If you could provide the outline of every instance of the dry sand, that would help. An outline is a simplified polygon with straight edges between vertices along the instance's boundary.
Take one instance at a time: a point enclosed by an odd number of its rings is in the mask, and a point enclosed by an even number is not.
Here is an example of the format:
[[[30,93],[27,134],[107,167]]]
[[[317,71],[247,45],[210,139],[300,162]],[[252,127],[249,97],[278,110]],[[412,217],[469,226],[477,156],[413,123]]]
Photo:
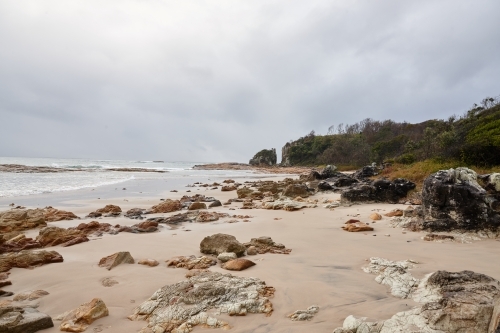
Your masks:
[[[242,272],[230,272],[235,275],[258,277],[277,289],[273,300],[274,312],[270,318],[258,313],[240,317],[219,316],[232,326],[231,332],[318,332],[330,332],[341,325],[345,317],[351,314],[380,320],[416,305],[410,300],[402,300],[391,296],[387,287],[375,283],[374,276],[363,272],[361,268],[369,257],[381,257],[393,260],[413,259],[421,263],[412,272],[417,278],[439,269],[453,271],[472,270],[500,280],[500,270],[497,265],[500,252],[500,242],[493,240],[482,240],[467,244],[455,242],[438,243],[421,241],[422,233],[403,232],[389,226],[389,217],[371,224],[376,230],[372,232],[349,233],[340,229],[344,222],[355,215],[363,222],[370,222],[369,215],[375,210],[381,213],[407,206],[386,204],[357,205],[329,210],[320,206],[294,212],[261,210],[240,210],[241,203],[214,208],[210,210],[252,216],[249,222],[223,223],[226,219],[209,223],[186,223],[175,229],[163,225],[159,233],[109,235],[67,248],[53,247],[65,258],[63,263],[46,265],[33,270],[12,269],[10,278],[14,284],[3,289],[17,293],[28,290],[42,289],[51,293],[40,300],[39,310],[54,317],[96,297],[102,298],[108,307],[111,315],[94,322],[86,331],[119,332],[136,332],[147,323],[129,321],[126,317],[132,313],[134,308],[163,286],[183,280],[186,270],[165,267],[165,260],[178,255],[200,255],[199,244],[204,237],[216,233],[232,234],[241,242],[249,241],[251,237],[268,236],[294,250],[288,255],[268,254],[249,257],[258,264]],[[117,204],[124,210],[135,207],[148,208],[159,202],[159,198],[178,198],[185,194],[202,194],[213,196],[222,201],[236,197],[236,193],[183,187],[176,193],[166,192],[159,196],[118,198],[102,200],[79,200],[65,202],[65,209],[72,206],[72,211],[81,217],[106,204]],[[153,268],[136,264],[119,266],[110,271],[97,266],[100,259],[118,251],[129,251],[136,260],[149,258],[158,260],[160,265]],[[321,309],[312,321],[292,322],[285,316],[296,310],[304,309],[314,304]],[[112,224],[131,225],[140,221],[121,217],[98,219]],[[49,223],[57,226],[70,227],[92,219]],[[103,287],[100,281],[109,276],[120,283],[112,287]],[[318,194],[317,198],[340,198],[337,194]],[[55,326],[42,332],[60,332],[56,321]],[[212,271],[223,271],[219,266],[213,266]],[[194,332],[207,331],[203,328],[195,327]],[[31,231],[30,235],[36,235],[38,231]]]

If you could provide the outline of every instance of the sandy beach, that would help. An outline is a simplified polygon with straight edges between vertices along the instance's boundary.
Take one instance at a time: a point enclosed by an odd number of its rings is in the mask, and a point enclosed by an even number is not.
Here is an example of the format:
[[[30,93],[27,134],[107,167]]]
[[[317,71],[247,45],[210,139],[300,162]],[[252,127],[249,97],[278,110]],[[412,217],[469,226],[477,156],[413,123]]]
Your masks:
[[[254,313],[243,317],[231,317],[222,313],[218,318],[230,323],[232,332],[332,332],[334,328],[340,327],[348,315],[367,317],[372,320],[388,319],[397,312],[411,309],[416,303],[410,299],[399,299],[392,296],[388,287],[375,282],[373,275],[363,272],[362,268],[370,257],[380,257],[392,260],[411,259],[419,263],[411,272],[417,278],[438,270],[458,271],[471,270],[500,280],[500,271],[495,263],[500,255],[500,243],[494,239],[484,239],[468,243],[452,242],[428,242],[421,239],[425,232],[406,232],[390,226],[390,218],[385,217],[373,224],[369,217],[374,211],[383,214],[396,208],[405,209],[408,205],[392,204],[365,204],[327,209],[321,203],[315,208],[307,208],[297,211],[255,209],[243,210],[239,201],[230,205],[208,209],[222,213],[250,215],[249,222],[227,223],[228,218],[206,223],[184,223],[176,227],[161,224],[159,232],[143,234],[121,233],[117,235],[104,235],[70,247],[49,247],[63,256],[65,262],[45,265],[32,270],[13,268],[9,277],[13,284],[2,289],[16,293],[42,288],[50,294],[39,300],[39,311],[54,317],[96,297],[102,298],[109,310],[109,315],[94,322],[86,331],[91,332],[136,332],[148,324],[143,321],[132,321],[126,318],[133,313],[134,308],[149,298],[158,288],[184,280],[187,269],[166,267],[165,261],[175,256],[200,255],[199,244],[204,237],[218,233],[233,235],[242,243],[256,237],[267,236],[293,250],[289,255],[267,253],[251,257],[257,265],[240,272],[230,272],[234,275],[258,277],[277,290],[271,300],[274,310],[270,317]],[[100,199],[87,195],[78,200],[78,193],[32,198],[9,198],[16,203],[30,203],[33,208],[49,205],[71,211],[83,219],[70,221],[50,222],[49,226],[70,227],[93,220],[84,216],[107,204],[119,205],[123,211],[136,207],[147,208],[159,203],[161,199],[178,199],[187,194],[201,194],[214,197],[222,202],[236,197],[236,192],[224,192],[196,187],[186,187],[177,185],[175,194],[170,187],[147,194],[147,188],[117,191],[113,187],[98,189]],[[149,258],[157,260],[161,265],[150,267],[136,264],[120,265],[110,271],[98,266],[99,259],[119,251],[129,251],[136,261]],[[293,322],[286,316],[299,309],[305,309],[313,304],[319,306],[319,312],[311,321]],[[374,231],[351,233],[340,229],[349,218],[355,218],[374,226]],[[100,218],[96,221],[124,225],[133,225],[139,221],[120,216]],[[319,192],[308,199],[339,200],[340,194]],[[119,283],[111,287],[104,287],[100,282],[106,278],[112,278]],[[55,321],[55,326],[42,332],[59,332],[59,323]],[[213,265],[209,270],[224,273],[229,272]],[[26,235],[35,238],[39,230],[29,230]],[[148,215],[148,217],[174,215],[170,213]],[[195,327],[194,332],[205,331],[203,327]],[[7,199],[0,201],[5,211]],[[279,175],[269,179],[284,179]],[[243,182],[250,178],[235,180]]]

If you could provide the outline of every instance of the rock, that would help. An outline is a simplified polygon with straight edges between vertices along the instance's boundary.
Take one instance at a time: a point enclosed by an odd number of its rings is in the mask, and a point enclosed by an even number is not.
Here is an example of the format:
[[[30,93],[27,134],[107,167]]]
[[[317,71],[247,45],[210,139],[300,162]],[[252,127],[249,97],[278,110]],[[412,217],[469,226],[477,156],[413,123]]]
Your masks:
[[[337,167],[333,165],[328,165],[319,173],[321,178],[319,179],[327,179],[335,176],[338,174],[337,169]]]
[[[109,270],[121,264],[134,264],[134,260],[130,253],[131,252],[118,252],[116,253],[106,257],[102,258],[99,263],[99,267],[103,267]]]
[[[163,287],[155,292],[151,298],[137,307],[132,315],[127,318],[131,320],[147,320],[149,325],[140,332],[190,332],[196,324],[209,328],[218,328],[229,329],[229,324],[211,316],[217,312],[226,313],[232,316],[242,316],[248,313],[263,313],[269,316],[273,310],[272,303],[268,300],[274,293],[274,288],[266,286],[264,282],[256,278],[240,277],[225,274],[201,271],[196,273],[185,281]],[[181,300],[190,300],[187,303]]]
[[[153,259],[143,259],[138,262],[138,264],[144,265],[152,267],[158,266],[159,264],[159,262]]]
[[[303,203],[297,202],[289,199],[283,198],[284,199],[276,200],[277,201],[263,203],[263,208],[268,209],[278,210],[281,209],[287,211],[293,211],[300,210],[300,209],[308,207],[308,205]]]
[[[255,154],[253,158],[249,160],[249,164],[255,166],[271,166],[276,165],[277,161],[276,149],[274,148],[273,148],[269,150],[268,149],[264,149]]]
[[[341,194],[341,203],[345,204],[356,203],[382,202],[397,203],[406,196],[409,191],[415,188],[415,184],[405,179],[399,178],[391,181],[384,179],[379,179],[369,183],[361,183],[357,184],[353,187],[343,191]]]
[[[329,184],[329,183],[325,181],[322,181],[317,184],[318,190],[325,191],[333,190],[333,186]]]
[[[44,209],[44,215],[46,222],[51,222],[65,220],[69,220],[78,219],[78,216],[71,212],[56,209],[50,206],[49,206]]]
[[[248,277],[238,277],[227,274],[208,272],[199,272],[185,281],[163,287],[155,292],[151,298],[135,309],[133,314],[127,318],[134,320],[147,320],[148,326],[139,332],[190,332],[197,324],[209,328],[229,328],[228,323],[213,317],[216,312],[224,313],[234,316],[241,316],[250,313],[263,313],[269,316],[273,310],[272,303],[268,300],[274,293],[274,288],[266,286],[264,282],[256,278]]]
[[[35,250],[24,250],[17,253],[8,253],[0,255],[0,273],[9,271],[10,269],[15,267],[20,268],[27,268],[29,269],[51,263],[63,262],[63,258],[60,254],[55,251]]]
[[[194,269],[205,269],[209,268],[214,265],[216,265],[216,261],[210,257],[202,256],[197,258],[193,255],[188,257],[182,256],[175,257],[167,261],[167,267],[184,268],[189,270]]]
[[[210,208],[222,206],[222,203],[218,200],[213,201],[212,203],[210,203],[208,207]]]
[[[249,246],[247,249],[247,255],[257,255],[258,253],[257,248],[254,246]]]
[[[207,207],[205,203],[201,202],[193,202],[189,207],[189,208],[187,209],[192,210],[207,209]]]
[[[292,197],[294,198],[298,196],[304,197],[308,197],[309,195],[308,189],[306,185],[302,184],[291,184],[287,186],[283,192],[284,197],[285,196]]]
[[[203,239],[200,244],[200,252],[205,254],[209,254],[218,255],[225,252],[233,252],[239,257],[243,256],[246,250],[245,246],[236,240],[235,236],[224,234],[219,233],[211,236],[208,236]]]
[[[255,265],[256,265],[253,261],[246,259],[242,258],[238,258],[236,259],[230,260],[223,264],[222,267],[223,268],[227,270],[239,271],[244,270]]]
[[[493,173],[489,175],[488,175],[485,187],[485,189],[494,193],[495,192],[500,192],[500,173]]]
[[[364,223],[357,220],[350,220],[346,222],[346,224],[341,228],[344,230],[350,232],[352,232],[373,231],[375,229]]]
[[[263,193],[259,191],[255,191],[252,189],[245,186],[246,187],[244,187],[237,189],[237,194],[239,199],[252,198],[256,199],[260,199],[263,197]]]
[[[190,222],[195,220],[199,213],[200,212],[188,212],[184,213],[181,213],[177,214],[167,217],[162,217],[150,218],[146,221],[151,221],[159,223],[171,224],[176,225],[183,222]]]
[[[219,214],[216,212],[211,212],[201,211],[196,218],[196,221],[202,223],[215,221],[219,220]]]
[[[16,231],[20,231],[37,228],[43,227],[47,226],[44,215],[44,211],[40,209],[11,209],[11,210],[0,212],[0,234],[4,234],[10,232]]]
[[[78,230],[82,232],[87,236],[94,235],[99,235],[103,233],[113,233],[113,228],[110,224],[106,223],[100,223],[96,221],[92,221],[88,223],[81,223],[75,228]]]
[[[273,253],[282,254],[289,254],[292,250],[287,248],[282,244],[274,242],[271,237],[263,236],[258,238],[252,238],[250,242],[242,244],[247,248],[247,254],[250,247],[255,248],[257,254]]]
[[[144,214],[146,210],[145,209],[137,208],[132,208],[127,211],[124,216],[133,219],[143,219],[142,214]]]
[[[236,259],[237,257],[237,255],[233,252],[226,252],[219,254],[217,257],[217,259],[224,263],[230,260]]]
[[[233,191],[237,190],[237,187],[233,185],[226,185],[228,186],[223,186],[221,187],[221,191]]]
[[[382,217],[379,213],[373,212],[375,213],[371,213],[369,217],[371,218],[369,219],[376,220],[381,220],[382,218]]]
[[[487,230],[497,232],[500,228],[500,206],[499,202],[477,183],[477,174],[472,170],[465,168],[455,168],[457,169],[441,170],[425,179],[422,191],[422,199],[423,219],[421,222],[420,228],[424,230],[435,231],[449,231],[453,230],[472,231]]]
[[[78,239],[80,241],[88,241],[88,239],[82,231],[77,229],[69,229],[61,228],[53,226],[49,226],[44,228],[40,230],[39,234],[35,240],[40,243],[42,247],[46,247],[59,245],[65,243]]]
[[[235,181],[231,179],[227,179],[222,182],[228,184],[235,183]]]
[[[245,201],[242,206],[241,209],[251,209],[255,208],[255,206],[252,201]]]
[[[17,302],[22,301],[31,301],[36,300],[44,296],[48,295],[50,294],[46,291],[42,290],[33,290],[25,292],[21,293],[19,293],[12,299]]]
[[[428,275],[421,280],[412,298],[421,305],[410,310],[397,313],[388,320],[377,322],[367,322],[365,318],[356,318],[352,316],[347,317],[342,328],[335,329],[333,333],[351,333],[378,332],[382,333],[411,332],[455,333],[468,332],[498,332],[500,328],[498,315],[500,303],[500,282],[485,275],[469,271],[454,272],[438,271]]]
[[[24,234],[20,233],[20,234],[5,241],[5,235],[0,235],[0,254],[10,252],[18,252],[24,250],[33,249],[42,247],[40,243],[35,240],[31,238],[27,238]],[[16,233],[8,233],[12,235]]]
[[[362,179],[372,177],[378,174],[376,166],[370,165],[372,166],[366,166],[356,171],[353,175],[354,178],[358,179]]]
[[[300,321],[311,320],[319,310],[319,306],[313,305],[304,310],[298,310],[291,314],[286,317],[288,317],[293,321]]]
[[[121,213],[122,211],[120,207],[115,205],[106,205],[106,206],[95,211],[98,213],[102,214],[117,213]]]
[[[53,327],[54,325],[50,316],[46,314],[38,312],[34,307],[22,306],[24,307],[7,305],[5,306],[0,306],[0,332],[11,333],[32,333],[49,328]]]
[[[178,200],[174,200],[168,199],[152,207],[148,212],[149,213],[167,213],[177,211],[182,209],[182,205],[180,201]]]
[[[375,281],[381,284],[390,286],[391,294],[399,298],[411,298],[412,294],[418,286],[419,280],[413,277],[408,271],[410,269],[414,267],[415,262],[407,260],[403,261],[390,261],[382,258],[372,257],[369,265],[363,268],[366,273],[377,274]]]
[[[120,232],[141,233],[147,233],[154,232],[158,231],[158,222],[154,221],[152,221],[148,219],[148,221],[143,222],[133,225],[129,227],[127,226],[121,227],[117,230]]]
[[[454,240],[455,238],[454,236],[446,235],[441,235],[430,233],[423,237],[423,240],[428,241],[435,241],[450,240]]]
[[[404,215],[404,211],[400,209],[396,209],[392,210],[392,211],[385,214],[384,215],[388,217],[402,216]]]
[[[90,302],[82,304],[77,308],[73,310],[67,312],[57,317],[56,320],[61,320],[60,329],[61,331],[72,332],[82,332],[86,330],[90,324],[91,324],[96,320],[104,317],[109,315],[109,312],[105,304],[102,300],[98,298],[93,298]]]

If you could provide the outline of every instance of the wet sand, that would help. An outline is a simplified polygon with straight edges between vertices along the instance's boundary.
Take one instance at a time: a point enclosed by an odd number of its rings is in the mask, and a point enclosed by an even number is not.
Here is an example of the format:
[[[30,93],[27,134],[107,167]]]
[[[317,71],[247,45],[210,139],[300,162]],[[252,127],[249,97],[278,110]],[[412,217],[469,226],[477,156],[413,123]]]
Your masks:
[[[495,240],[482,240],[467,244],[455,242],[426,242],[421,239],[424,233],[406,232],[389,226],[390,218],[386,217],[372,225],[376,230],[371,232],[349,233],[340,229],[345,221],[358,214],[356,218],[364,222],[371,222],[369,215],[375,210],[382,214],[396,208],[405,209],[405,205],[371,204],[325,209],[322,205],[293,212],[257,209],[247,210],[239,209],[242,203],[233,203],[228,206],[213,208],[209,210],[232,214],[251,215],[250,222],[224,223],[227,219],[206,223],[186,223],[174,229],[163,224],[160,232],[149,234],[128,234],[109,235],[67,248],[57,247],[47,249],[59,251],[65,262],[38,267],[32,270],[12,268],[10,278],[14,285],[2,288],[15,293],[42,288],[51,294],[40,299],[39,310],[54,317],[96,297],[102,298],[109,308],[110,316],[97,320],[85,331],[120,332],[135,332],[147,325],[143,321],[134,322],[127,319],[135,307],[147,299],[160,287],[183,280],[187,270],[167,268],[164,261],[179,255],[200,255],[199,244],[204,237],[217,233],[233,234],[240,242],[248,242],[252,237],[268,236],[292,249],[291,255],[269,254],[247,257],[258,264],[244,271],[230,273],[239,276],[255,276],[277,289],[275,295],[271,300],[275,309],[271,317],[266,317],[262,314],[251,314],[244,317],[219,316],[232,326],[231,332],[330,332],[339,327],[347,315],[363,316],[378,320],[387,319],[396,312],[409,309],[416,304],[409,300],[401,300],[390,295],[388,288],[375,282],[374,276],[363,272],[361,268],[369,257],[381,257],[393,260],[413,259],[421,263],[411,272],[418,279],[425,274],[438,270],[472,270],[500,280],[500,270],[497,263],[500,252],[500,242]],[[54,208],[69,209],[81,217],[106,204],[117,204],[125,211],[134,207],[147,208],[160,202],[160,198],[179,198],[183,195],[201,193],[223,201],[236,197],[236,192],[179,187],[177,193],[166,191],[147,195],[117,194],[101,199],[71,199],[53,203]],[[129,251],[136,260],[149,258],[158,260],[160,265],[153,268],[136,264],[119,266],[110,271],[97,266],[100,259],[118,251]],[[304,309],[313,304],[320,306],[320,312],[309,322],[293,322],[285,316],[296,310]],[[120,217],[97,219],[111,224],[132,225],[140,221]],[[93,219],[83,219],[71,221],[53,222],[48,225],[70,227]],[[103,287],[100,281],[110,276],[120,283],[112,287]],[[339,199],[339,194],[320,194],[311,198]],[[60,332],[56,320],[55,327],[41,332]],[[214,265],[212,271],[228,272]],[[196,326],[194,333],[208,330]],[[33,230],[27,235],[35,236],[39,231]],[[176,213],[151,215],[166,216]]]

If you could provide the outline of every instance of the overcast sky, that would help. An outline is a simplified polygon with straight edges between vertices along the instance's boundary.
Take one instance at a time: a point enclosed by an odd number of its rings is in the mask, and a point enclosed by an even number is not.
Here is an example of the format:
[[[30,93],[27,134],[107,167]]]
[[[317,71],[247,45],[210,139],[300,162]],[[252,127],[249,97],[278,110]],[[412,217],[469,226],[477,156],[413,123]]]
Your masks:
[[[461,114],[484,97],[500,95],[500,0],[417,0],[413,1],[299,0],[226,0],[80,0],[1,0],[0,5],[0,156],[43,157],[67,157],[221,162],[226,161],[247,162],[259,149],[275,147],[279,154],[284,143],[314,131],[324,135],[331,124],[352,123],[367,118],[415,122]]]

